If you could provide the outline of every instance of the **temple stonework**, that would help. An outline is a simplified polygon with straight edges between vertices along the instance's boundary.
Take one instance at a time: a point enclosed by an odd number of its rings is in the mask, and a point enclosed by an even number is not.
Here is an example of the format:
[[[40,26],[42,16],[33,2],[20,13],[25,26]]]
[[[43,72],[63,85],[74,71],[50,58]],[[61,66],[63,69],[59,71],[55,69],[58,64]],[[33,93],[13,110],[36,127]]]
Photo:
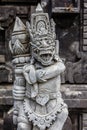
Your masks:
[[[59,42],[56,46],[56,52],[59,54],[60,58],[63,62],[66,67],[66,69],[61,75],[61,83],[62,81],[61,90],[62,96],[64,101],[67,105],[69,110],[69,114],[67,119],[63,127],[63,130],[81,130],[86,129],[87,125],[87,109],[86,111],[87,105],[87,98],[86,94],[87,88],[87,37],[87,1],[85,0],[69,0],[71,1],[66,0],[63,3],[63,0],[32,0],[32,2],[29,0],[1,0],[0,3],[0,84],[0,119],[0,129],[3,130],[2,129],[4,125],[4,130],[13,130],[15,126],[12,123],[13,102],[12,93],[12,87],[14,80],[15,74],[13,65],[18,64],[17,67],[21,64],[25,62],[25,64],[29,63],[31,60],[31,64],[32,63],[37,61],[32,58],[28,58],[30,57],[29,51],[30,53],[30,44],[26,44],[32,39],[29,36],[29,32],[28,30],[29,24],[25,25],[27,20],[30,24],[31,18],[31,14],[35,13],[35,9],[38,3],[40,3],[43,8],[44,12],[49,14],[49,18],[54,20],[55,24],[53,24],[55,27],[56,36],[56,39],[60,40],[59,41]],[[12,41],[14,42],[15,40],[15,44],[11,46],[10,47],[14,48],[12,53],[10,51],[9,46]],[[20,22],[22,26],[22,28],[19,26],[14,26],[15,24],[15,20]],[[21,46],[21,50],[15,50],[16,46],[16,45]],[[43,31],[41,31],[41,27],[38,31],[40,35]],[[43,32],[47,33],[47,29]],[[19,54],[23,54],[19,57],[16,55],[21,55]],[[23,39],[20,38],[21,34]],[[24,65],[25,66],[24,68],[28,67]],[[34,40],[37,41],[37,39]],[[26,29],[27,26],[27,31]],[[27,33],[28,35],[25,34]],[[22,42],[22,47],[21,45]],[[25,57],[24,59],[22,58]]]

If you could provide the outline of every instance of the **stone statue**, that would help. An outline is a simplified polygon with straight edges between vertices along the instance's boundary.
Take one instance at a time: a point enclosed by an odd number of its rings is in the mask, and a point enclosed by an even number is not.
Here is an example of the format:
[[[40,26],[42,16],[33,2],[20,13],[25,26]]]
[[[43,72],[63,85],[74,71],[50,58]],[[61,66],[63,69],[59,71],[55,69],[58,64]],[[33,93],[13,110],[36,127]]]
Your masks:
[[[21,20],[17,17],[15,23],[12,35],[11,41],[9,42],[9,46],[11,51],[13,55],[13,61],[12,61],[15,67],[14,70],[15,76],[13,90],[14,106],[13,119],[13,123],[18,125],[17,126],[17,130],[62,130],[62,128],[67,118],[68,114],[67,106],[64,102],[61,96],[60,89],[61,82],[60,75],[65,69],[65,67],[62,61],[59,57],[59,43],[57,39],[56,41],[55,28],[55,24],[53,20],[54,19],[49,20],[48,14],[43,12],[43,9],[42,9],[40,4],[39,3],[36,9],[36,13],[32,14],[31,17],[31,23],[27,22],[26,21],[26,26],[23,24]]]

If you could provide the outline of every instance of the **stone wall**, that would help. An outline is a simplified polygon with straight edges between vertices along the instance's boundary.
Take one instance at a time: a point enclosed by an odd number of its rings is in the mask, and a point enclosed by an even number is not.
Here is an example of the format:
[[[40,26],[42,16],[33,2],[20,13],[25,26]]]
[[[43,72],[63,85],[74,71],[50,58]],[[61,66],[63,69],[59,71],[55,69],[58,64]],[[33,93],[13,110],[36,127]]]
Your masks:
[[[62,77],[62,85],[61,90],[65,101],[68,105],[69,109],[69,117],[63,129],[66,130],[86,130],[87,128],[87,75],[87,4],[86,0],[83,1],[79,0],[75,3],[75,1],[73,0],[69,3],[68,4],[68,0],[65,0],[66,4],[64,4],[62,0],[42,0],[42,2],[46,2],[47,4],[45,8],[44,6],[44,10],[49,13],[50,17],[53,17],[55,22],[56,22],[56,29],[57,39],[59,39],[60,45],[59,50],[60,48],[60,56],[63,60],[66,66],[66,70],[64,74],[60,77]],[[38,0],[7,0],[1,0],[0,3],[0,130],[1,130],[3,126],[3,122],[5,125],[3,130],[7,130],[7,126],[8,126],[8,130],[13,128],[12,121],[11,123],[12,117],[12,109],[11,109],[13,104],[12,93],[12,85],[14,77],[13,69],[12,62],[11,64],[12,57],[9,50],[8,44],[11,37],[12,30],[14,25],[15,17],[17,16],[21,18],[24,24],[26,20],[30,20],[30,16],[31,12],[34,12],[34,9],[38,1]],[[10,120],[11,124],[8,124]],[[70,5],[72,4],[73,6]]]

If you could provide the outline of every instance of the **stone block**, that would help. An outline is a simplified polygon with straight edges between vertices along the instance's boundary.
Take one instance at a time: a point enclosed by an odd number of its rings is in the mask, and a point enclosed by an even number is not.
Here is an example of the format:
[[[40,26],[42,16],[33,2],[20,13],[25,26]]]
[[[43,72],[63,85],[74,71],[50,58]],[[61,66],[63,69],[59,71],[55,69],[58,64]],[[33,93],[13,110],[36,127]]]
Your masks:
[[[14,127],[12,117],[13,114],[12,113],[9,115],[7,114],[4,119],[3,130],[14,130]]]
[[[85,25],[87,25],[87,20],[84,20],[83,23]]]
[[[13,104],[12,91],[12,85],[6,84],[8,85],[0,85],[0,105],[12,105]]]
[[[84,33],[83,34],[83,38],[87,38],[87,32],[86,32]]]
[[[87,3],[85,1],[84,4],[84,8],[87,8]]]
[[[0,119],[0,130],[3,130],[3,119]]]
[[[83,46],[83,51],[87,51],[87,46]]]
[[[26,3],[28,3],[32,4],[33,3],[34,4],[38,2],[40,2],[40,0],[31,0],[33,1],[29,0],[1,0],[1,2],[10,2],[14,3],[15,2],[20,3],[18,2],[23,3],[21,2]]]
[[[83,113],[83,129],[86,130],[87,130],[87,113]]]
[[[5,55],[0,55],[0,63],[5,63]]]
[[[87,9],[84,9],[84,13],[87,13]]]
[[[87,113],[83,113],[83,121],[87,121]]]
[[[87,39],[83,39],[83,45],[87,45]]]
[[[72,123],[70,118],[68,117],[64,125],[62,130],[72,130]]]
[[[87,19],[87,14],[85,14],[83,15],[84,19]]]
[[[84,26],[83,29],[84,32],[87,32],[87,26]]]
[[[87,85],[75,85],[65,84],[67,85],[62,85],[62,86],[61,90],[63,95],[63,99],[65,99],[65,101],[69,108],[73,108],[75,109],[78,108],[76,109],[83,108],[81,109],[87,108],[87,100],[86,96],[87,90]]]
[[[84,0],[84,4],[87,3],[87,0]]]

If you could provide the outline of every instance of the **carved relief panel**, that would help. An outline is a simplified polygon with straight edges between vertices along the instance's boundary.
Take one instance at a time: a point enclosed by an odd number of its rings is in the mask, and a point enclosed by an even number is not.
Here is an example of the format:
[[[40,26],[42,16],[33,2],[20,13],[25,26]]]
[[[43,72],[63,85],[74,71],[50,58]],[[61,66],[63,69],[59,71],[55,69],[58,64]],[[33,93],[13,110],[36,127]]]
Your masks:
[[[12,58],[11,54],[9,50],[9,45],[8,47],[9,40],[11,36],[13,25],[14,27],[14,21],[17,14],[23,21],[24,23],[26,19],[29,19],[30,15],[30,6],[14,6],[16,7],[9,5],[11,6],[4,7],[6,6],[0,6],[0,21],[1,25],[0,30],[0,65],[1,63],[0,68],[0,82],[12,82],[13,78],[12,66],[11,62],[10,62]]]
[[[65,77],[63,74],[63,83],[67,83],[80,84],[87,83],[87,50],[86,41],[87,19],[87,2],[86,0],[82,1],[80,1],[84,3],[83,14],[81,14],[81,10],[81,8],[79,11],[80,0],[71,0],[69,4],[67,1],[69,0],[66,0],[67,6],[63,3],[64,0],[50,0],[52,3],[52,8],[53,6],[52,13],[53,11],[52,15],[50,10],[50,17],[51,15],[53,16],[56,23],[57,24],[56,29],[57,38],[59,39],[60,45],[60,54],[66,64],[67,68],[66,70]],[[2,12],[1,11],[2,9],[0,5],[0,20],[2,28],[4,28],[4,30],[1,29],[0,36],[0,64],[1,64],[5,65],[3,66],[0,65],[0,77],[1,82],[7,81],[8,82],[9,82],[8,77],[10,76],[7,76],[3,79],[1,79],[1,75],[2,77],[3,77],[12,71],[8,70],[8,69],[5,63],[6,62],[10,61],[11,59],[10,53],[8,47],[8,42],[10,38],[12,31],[12,30],[14,23],[15,16],[18,15],[25,24],[25,19],[29,19],[30,15],[30,6],[23,6],[23,4],[22,3],[18,2],[19,6],[18,6],[16,5],[14,9],[14,6],[10,5],[8,11],[6,10],[5,12],[5,7],[3,7],[3,10]],[[76,122],[72,120],[73,124],[73,130],[77,130],[78,129],[77,125],[77,118],[79,117],[74,117],[72,118],[76,119]],[[80,28],[83,28],[83,32],[82,33],[84,34],[83,41],[83,45],[81,42],[82,35],[80,33]],[[83,25],[79,22],[81,22],[81,15],[83,16],[84,14]],[[18,1],[15,0],[15,2],[8,0],[8,3],[12,2],[13,4]],[[4,1],[5,2],[7,2],[7,0],[1,0],[3,6]],[[76,11],[72,11],[72,9],[76,9]],[[84,125],[84,129],[86,129],[85,127],[85,123]],[[25,0],[25,4],[26,3],[28,2]],[[42,0],[45,1],[50,1],[48,0]],[[72,4],[73,4],[73,6],[69,6]],[[10,66],[12,64],[9,64],[9,68]],[[3,12],[3,17],[2,17],[2,13]],[[3,76],[2,76],[2,72],[3,72]],[[62,7],[62,12],[61,10]],[[4,50],[5,47],[5,52]],[[84,54],[83,52],[84,50]],[[67,76],[66,74],[67,72]]]
[[[79,12],[80,8],[80,0],[59,0],[55,1],[57,0],[52,0],[53,5],[52,3],[53,11],[59,11],[60,13],[63,12]]]
[[[53,16],[57,24],[56,30],[58,39],[59,39],[60,47],[60,54],[61,56],[64,60],[66,64],[66,69],[67,67],[65,74],[65,82],[63,78],[63,83],[87,83],[87,72],[86,65],[87,67],[86,48],[86,23],[84,26],[84,22],[86,22],[86,4],[87,2],[84,2],[84,6],[82,9],[82,4],[80,9],[80,2],[83,2],[79,0],[74,1],[74,0],[69,1],[67,0],[63,1],[59,1],[53,0],[52,3],[52,10]],[[82,10],[83,8],[83,12]]]

